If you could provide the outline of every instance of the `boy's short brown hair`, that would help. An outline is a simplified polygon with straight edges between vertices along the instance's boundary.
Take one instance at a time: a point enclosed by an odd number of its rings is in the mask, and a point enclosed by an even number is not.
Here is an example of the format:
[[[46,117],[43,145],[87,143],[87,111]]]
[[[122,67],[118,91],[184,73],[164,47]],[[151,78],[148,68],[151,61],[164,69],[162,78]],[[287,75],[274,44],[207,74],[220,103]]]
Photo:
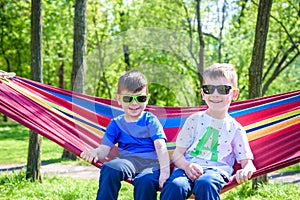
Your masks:
[[[235,87],[237,87],[237,79],[238,79],[236,71],[233,65],[225,63],[215,63],[206,69],[203,74],[203,83],[205,83],[205,81],[207,78],[214,79],[218,78],[223,77],[231,81],[232,85]]]
[[[131,70],[126,72],[119,78],[118,85],[118,94],[120,94],[122,90],[126,90],[130,92],[135,93],[140,91],[145,88],[147,88],[147,93],[148,91],[148,83],[146,77],[140,72],[136,70]]]

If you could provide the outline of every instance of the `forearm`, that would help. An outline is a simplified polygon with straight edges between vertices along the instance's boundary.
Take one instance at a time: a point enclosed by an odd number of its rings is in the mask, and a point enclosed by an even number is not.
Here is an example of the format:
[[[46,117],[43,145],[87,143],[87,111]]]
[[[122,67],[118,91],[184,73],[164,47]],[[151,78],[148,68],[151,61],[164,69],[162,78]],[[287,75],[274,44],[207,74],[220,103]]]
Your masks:
[[[86,150],[81,153],[80,156],[83,159],[89,162],[98,162],[96,161],[101,160],[107,157],[109,153],[111,148],[108,146],[104,145],[100,145],[98,148]]]
[[[160,168],[161,173],[165,173],[167,175],[171,174],[170,173],[170,161],[169,156],[166,145],[161,145],[160,148],[159,148],[156,150],[159,162]]]
[[[172,159],[176,167],[180,168],[180,169],[184,170],[185,174],[193,181],[194,181],[200,176],[203,174],[203,168],[199,165],[195,163],[192,163],[186,160],[186,159],[184,156],[186,149],[185,148],[177,147],[176,146]]]
[[[172,160],[176,167],[181,169],[185,170],[189,167],[190,163],[190,162],[187,161],[184,156],[183,152],[182,152],[177,149],[176,148],[173,154],[172,159]]]
[[[100,160],[105,159],[108,155],[110,151],[110,147],[109,147],[105,145],[100,145],[100,146],[95,149],[95,150],[97,154],[98,160]]]

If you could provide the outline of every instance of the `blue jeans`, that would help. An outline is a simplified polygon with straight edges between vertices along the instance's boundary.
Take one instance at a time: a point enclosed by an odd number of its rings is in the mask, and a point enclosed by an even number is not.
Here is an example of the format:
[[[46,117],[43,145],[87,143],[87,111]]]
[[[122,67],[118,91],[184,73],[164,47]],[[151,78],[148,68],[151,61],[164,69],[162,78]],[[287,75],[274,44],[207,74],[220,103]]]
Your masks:
[[[117,200],[119,191],[121,187],[121,181],[122,181],[128,178],[132,178],[132,183],[134,186],[134,200],[157,200],[157,192],[159,188],[159,170],[153,170],[153,168],[145,168],[144,170],[140,171],[137,170],[137,166],[130,161],[126,159],[121,159],[117,158],[108,162],[103,165],[100,172],[99,185],[97,196],[96,200]]]
[[[192,194],[194,194],[196,200],[220,200],[220,192],[223,187],[226,183],[223,176],[217,171],[213,169],[206,169],[203,175],[201,176],[193,182],[190,180],[182,169],[176,169],[171,175],[169,179],[165,182],[160,196],[161,200],[183,200],[187,198]]]

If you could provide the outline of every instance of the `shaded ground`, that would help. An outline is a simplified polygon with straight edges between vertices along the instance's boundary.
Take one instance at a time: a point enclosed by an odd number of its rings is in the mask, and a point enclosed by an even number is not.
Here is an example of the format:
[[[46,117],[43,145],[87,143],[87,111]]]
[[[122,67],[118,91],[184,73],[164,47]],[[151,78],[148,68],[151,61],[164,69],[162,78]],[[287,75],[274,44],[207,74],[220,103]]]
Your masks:
[[[80,165],[76,163],[72,164],[50,163],[52,164],[43,164],[41,168],[42,174],[45,175],[51,175],[67,177],[79,178],[88,179],[93,179],[98,180],[99,176],[99,169],[94,166],[90,165],[91,166]],[[279,173],[275,172],[271,173],[268,174],[270,183],[276,182],[283,183],[292,183],[299,184],[300,186],[300,171],[296,171],[298,172],[293,172]],[[1,164],[0,167],[0,173],[6,172],[10,172],[16,170],[21,170],[21,169],[26,167],[26,165]]]

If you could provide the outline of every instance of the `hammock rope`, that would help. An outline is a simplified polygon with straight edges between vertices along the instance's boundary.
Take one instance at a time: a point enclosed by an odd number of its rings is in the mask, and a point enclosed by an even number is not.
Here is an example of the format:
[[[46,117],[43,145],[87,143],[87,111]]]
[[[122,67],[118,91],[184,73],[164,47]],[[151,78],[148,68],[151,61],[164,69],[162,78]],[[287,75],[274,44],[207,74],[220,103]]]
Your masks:
[[[57,88],[16,76],[14,73],[7,73],[0,70],[0,112],[23,125],[51,140],[78,156],[83,151],[88,148],[94,148],[98,146],[110,120],[123,112],[118,105],[116,101],[77,93]],[[249,142],[255,158],[254,161],[258,171],[254,174],[253,178],[296,163],[300,162],[300,90],[290,92],[242,101],[233,102],[230,107],[229,114],[242,124],[246,130]],[[168,140],[167,146],[170,154],[173,152],[177,135],[188,116],[199,111],[205,110],[207,106],[181,107],[173,107],[147,106],[146,110],[155,114],[159,119],[163,126],[167,136]],[[223,188],[222,192],[229,190],[237,185],[236,181],[232,180]],[[111,159],[117,155],[117,150],[115,147],[108,157]],[[101,168],[102,162],[92,163],[97,167]],[[236,164],[235,169],[240,168]]]

